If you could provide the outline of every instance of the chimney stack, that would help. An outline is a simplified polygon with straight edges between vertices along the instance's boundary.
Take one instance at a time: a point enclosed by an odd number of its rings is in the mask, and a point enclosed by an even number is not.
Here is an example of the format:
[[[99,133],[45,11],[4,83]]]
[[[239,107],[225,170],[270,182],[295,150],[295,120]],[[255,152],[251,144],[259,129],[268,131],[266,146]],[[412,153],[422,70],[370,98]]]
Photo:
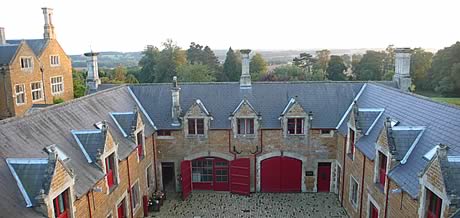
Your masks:
[[[97,57],[99,53],[97,53],[91,51],[91,52],[83,54],[88,57],[87,63],[88,75],[87,73],[86,85],[89,89],[90,90],[96,90],[98,89],[98,85],[102,83],[101,82],[99,78],[98,70],[98,66]]]
[[[6,40],[5,36],[4,27],[0,27],[0,45],[2,45],[6,44]]]
[[[181,88],[178,85],[177,78],[175,75],[173,78],[173,86],[171,90],[172,92],[172,117],[173,123],[172,121],[172,126],[180,126],[179,118],[180,116],[181,111],[180,102],[180,92]]]
[[[243,49],[245,50],[240,50],[240,51],[242,58],[242,73],[240,79],[240,88],[243,89],[250,89],[251,87],[251,78],[249,69],[250,61],[249,55],[251,51],[250,49]]]
[[[410,91],[411,85],[412,85],[410,75],[410,67],[411,49],[409,48],[396,48],[395,51],[395,74],[393,78],[393,81],[395,81],[400,89],[404,91]]]
[[[55,35],[54,28],[52,21],[53,9],[44,7],[46,8],[42,8],[44,16],[45,25],[44,26],[44,39],[55,39]]]

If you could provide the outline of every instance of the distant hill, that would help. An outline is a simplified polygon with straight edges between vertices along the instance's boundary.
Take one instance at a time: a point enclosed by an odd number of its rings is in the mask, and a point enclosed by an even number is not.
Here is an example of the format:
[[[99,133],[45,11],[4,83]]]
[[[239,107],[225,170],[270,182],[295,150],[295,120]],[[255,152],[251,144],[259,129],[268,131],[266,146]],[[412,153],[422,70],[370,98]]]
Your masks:
[[[128,67],[133,66],[137,66],[139,61],[142,56],[142,52],[119,52],[109,51],[107,52],[100,52],[98,59],[99,67],[104,68],[114,68],[119,65],[122,65]],[[311,49],[309,50],[255,50],[259,53],[265,58],[267,62],[271,65],[285,64],[293,60],[293,58],[304,52],[314,55],[316,50]],[[335,55],[352,54],[360,54],[365,53],[366,50],[384,50],[382,49],[331,49],[331,54]],[[80,55],[69,55],[72,59],[72,66],[75,68],[86,68],[86,57],[82,54]],[[227,50],[213,50],[221,63],[225,62],[224,61]]]

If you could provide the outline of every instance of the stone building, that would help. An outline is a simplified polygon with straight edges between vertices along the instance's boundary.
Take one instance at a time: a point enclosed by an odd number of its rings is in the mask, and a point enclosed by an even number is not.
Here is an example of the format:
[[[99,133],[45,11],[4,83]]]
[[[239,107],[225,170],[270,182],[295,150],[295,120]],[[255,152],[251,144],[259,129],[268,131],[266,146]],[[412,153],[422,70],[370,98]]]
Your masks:
[[[0,119],[16,116],[20,116],[27,112],[34,105],[46,105],[53,104],[54,99],[61,99],[65,101],[73,99],[73,86],[71,61],[62,48],[56,38],[54,26],[52,21],[53,9],[49,8],[42,8],[45,21],[43,39],[6,40],[5,35],[5,29],[0,26]]]
[[[185,201],[196,190],[224,191],[246,195],[255,192],[334,192],[350,217],[459,217],[459,195],[460,155],[458,147],[460,143],[460,109],[409,93],[401,80],[381,82],[251,82],[247,76],[248,62],[243,60],[243,73],[240,82],[216,83],[178,83],[175,77],[172,84],[123,85],[106,89],[106,85],[94,83],[97,71],[88,80],[89,84],[96,84],[97,91],[85,97],[30,113],[21,118],[12,118],[0,121],[0,194],[11,200],[0,203],[0,210],[6,214],[27,217],[143,217],[143,199],[154,191],[181,192]],[[408,66],[399,66],[401,75],[407,75]],[[404,65],[409,61],[395,61]]]

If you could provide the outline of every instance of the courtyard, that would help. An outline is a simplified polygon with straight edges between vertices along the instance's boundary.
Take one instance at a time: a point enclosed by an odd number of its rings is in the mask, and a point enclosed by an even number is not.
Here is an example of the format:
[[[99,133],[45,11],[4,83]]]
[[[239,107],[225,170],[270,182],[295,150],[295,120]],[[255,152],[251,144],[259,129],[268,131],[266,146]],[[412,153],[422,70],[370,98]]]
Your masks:
[[[198,192],[196,191],[192,193],[187,201],[183,201],[177,196],[169,196],[159,212],[150,213],[152,217],[190,217],[188,218],[198,217],[202,218],[209,217],[348,217],[344,209],[341,207],[336,195],[332,193],[253,193],[250,197],[231,194],[227,192]]]

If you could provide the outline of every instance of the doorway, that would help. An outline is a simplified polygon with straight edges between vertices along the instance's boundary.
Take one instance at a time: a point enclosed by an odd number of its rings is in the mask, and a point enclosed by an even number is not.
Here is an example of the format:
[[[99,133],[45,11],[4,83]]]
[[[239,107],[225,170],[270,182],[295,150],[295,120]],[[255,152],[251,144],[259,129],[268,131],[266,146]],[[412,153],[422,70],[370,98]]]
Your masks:
[[[175,179],[175,171],[174,162],[163,162],[161,163],[162,175],[163,191],[167,192],[165,193],[171,192],[169,193],[175,192],[175,186],[176,188]]]

